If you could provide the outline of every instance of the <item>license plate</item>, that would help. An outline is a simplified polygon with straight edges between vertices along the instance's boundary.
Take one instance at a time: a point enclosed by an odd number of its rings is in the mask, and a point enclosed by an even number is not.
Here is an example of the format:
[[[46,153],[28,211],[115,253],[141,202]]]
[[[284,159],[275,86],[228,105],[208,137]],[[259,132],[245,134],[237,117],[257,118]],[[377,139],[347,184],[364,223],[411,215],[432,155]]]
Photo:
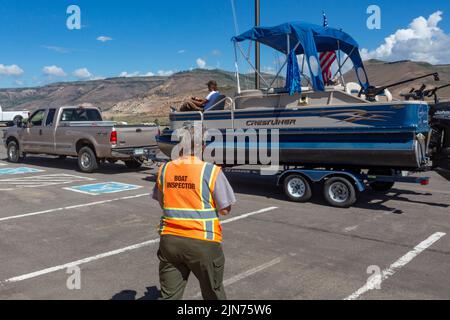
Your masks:
[[[135,149],[134,151],[134,155],[144,155],[144,149]]]

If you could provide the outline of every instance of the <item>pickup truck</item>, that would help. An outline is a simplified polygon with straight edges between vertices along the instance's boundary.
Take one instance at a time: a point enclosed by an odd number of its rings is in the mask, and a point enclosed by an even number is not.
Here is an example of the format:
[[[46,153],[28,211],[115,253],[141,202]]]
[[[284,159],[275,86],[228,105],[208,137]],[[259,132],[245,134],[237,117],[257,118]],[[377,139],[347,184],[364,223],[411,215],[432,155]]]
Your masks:
[[[12,125],[17,124],[28,118],[29,114],[28,111],[4,111],[0,104],[0,123],[5,123],[9,125]]]
[[[79,169],[83,172],[90,173],[96,170],[99,164],[107,161],[113,163],[119,160],[123,160],[128,168],[139,168],[145,160],[154,157],[157,151],[157,146],[155,138],[159,131],[159,127],[155,125],[120,125],[112,121],[103,121],[100,109],[95,107],[83,107],[65,106],[55,108],[51,107],[39,109],[33,112],[28,121],[5,130],[3,140],[7,150],[8,161],[15,163],[19,162],[27,154],[43,154],[60,156],[63,160],[68,156],[77,157]]]

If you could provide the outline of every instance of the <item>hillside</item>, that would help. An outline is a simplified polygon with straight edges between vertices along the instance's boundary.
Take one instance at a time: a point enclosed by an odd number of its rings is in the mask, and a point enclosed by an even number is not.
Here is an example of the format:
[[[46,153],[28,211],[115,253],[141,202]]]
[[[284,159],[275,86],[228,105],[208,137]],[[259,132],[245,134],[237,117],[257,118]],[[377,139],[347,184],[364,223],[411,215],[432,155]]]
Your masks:
[[[440,82],[435,82],[432,77],[427,78],[403,85],[394,87],[389,89],[396,98],[401,98],[399,94],[408,92],[413,87],[417,89],[423,84],[427,84],[430,88],[450,83],[450,65],[433,65],[423,62],[404,61],[392,62],[387,62],[376,60],[369,60],[364,62],[365,67],[371,84],[378,86],[389,84],[415,77],[435,72],[439,72]],[[448,87],[439,91],[439,96],[445,99],[450,99],[450,87]],[[356,81],[356,77],[354,71],[349,71],[345,76],[346,81]]]
[[[139,114],[143,114],[149,117],[162,117],[168,115],[170,105],[179,105],[184,98],[194,95],[203,96],[207,95],[206,82],[212,79],[217,81],[221,92],[228,95],[233,95],[235,91],[235,73],[219,70],[212,70],[196,69],[191,71],[180,72],[168,77],[145,77],[113,78],[100,80],[56,83],[40,87],[4,89],[0,89],[0,104],[6,109],[20,109],[31,110],[42,107],[50,106],[90,104],[100,106],[108,118],[129,118]],[[244,84],[250,87],[254,86],[253,75],[241,75]]]
[[[220,91],[227,95],[234,95],[235,89],[235,78],[234,73],[217,69],[213,70],[197,69],[190,71],[180,72],[167,77],[156,76],[152,77],[114,78],[100,80],[56,83],[40,87],[5,89],[0,89],[0,104],[6,109],[19,109],[32,110],[40,107],[66,105],[78,105],[88,103],[101,107],[107,118],[122,119],[129,121],[136,121],[138,114],[140,119],[153,119],[167,116],[171,105],[178,106],[185,97],[192,96],[205,96],[207,92],[205,83],[210,79],[214,79],[218,82]],[[450,83],[450,65],[433,65],[426,63],[407,61],[394,62],[390,63],[376,60],[368,60],[365,64],[371,83],[375,85],[382,85],[433,72],[439,72],[441,80],[438,84],[431,77],[418,82],[392,88],[392,92],[398,99],[400,92],[407,92],[412,87],[418,88],[423,83],[433,86]],[[241,83],[243,87],[253,87],[254,79],[252,74],[241,75]],[[450,87],[441,91],[440,95],[444,98],[450,99]],[[350,71],[345,75],[346,81],[355,81],[354,71]],[[271,75],[265,75],[270,81]]]

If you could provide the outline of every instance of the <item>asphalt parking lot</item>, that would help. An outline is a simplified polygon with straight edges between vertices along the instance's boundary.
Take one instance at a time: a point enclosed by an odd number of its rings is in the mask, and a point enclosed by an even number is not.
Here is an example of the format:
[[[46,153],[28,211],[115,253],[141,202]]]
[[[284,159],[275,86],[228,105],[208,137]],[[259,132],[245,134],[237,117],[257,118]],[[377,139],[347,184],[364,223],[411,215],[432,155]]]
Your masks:
[[[230,299],[450,299],[450,183],[436,173],[432,173],[430,186],[399,184],[389,193],[366,192],[360,196],[357,204],[348,210],[327,207],[319,194],[310,204],[289,203],[276,188],[271,177],[251,177],[240,174],[228,174],[237,195],[238,202],[229,217],[223,218],[224,248],[226,257],[225,286]],[[158,204],[149,198],[154,182],[155,166],[147,166],[138,171],[129,170],[119,164],[108,164],[92,175],[77,172],[76,160],[33,156],[18,164],[7,164],[5,150],[0,147],[0,299],[155,299],[158,295],[157,227],[161,213]],[[185,299],[199,299],[199,287],[193,275],[185,293]],[[79,275],[79,285],[74,285],[74,275]]]

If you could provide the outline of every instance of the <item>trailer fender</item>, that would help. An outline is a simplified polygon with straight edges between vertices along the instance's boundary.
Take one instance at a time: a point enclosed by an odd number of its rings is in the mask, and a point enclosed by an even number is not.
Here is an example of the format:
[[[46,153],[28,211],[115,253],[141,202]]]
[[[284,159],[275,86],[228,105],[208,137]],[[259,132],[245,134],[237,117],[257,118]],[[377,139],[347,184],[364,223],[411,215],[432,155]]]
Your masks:
[[[359,192],[365,191],[365,186],[361,178],[354,174],[350,172],[344,171],[317,170],[311,170],[293,169],[291,170],[287,170],[281,173],[278,178],[277,183],[277,187],[281,184],[284,178],[291,174],[298,174],[302,175],[308,179],[313,182],[320,182],[328,178],[335,176],[344,176],[350,179],[349,180],[354,182]]]

